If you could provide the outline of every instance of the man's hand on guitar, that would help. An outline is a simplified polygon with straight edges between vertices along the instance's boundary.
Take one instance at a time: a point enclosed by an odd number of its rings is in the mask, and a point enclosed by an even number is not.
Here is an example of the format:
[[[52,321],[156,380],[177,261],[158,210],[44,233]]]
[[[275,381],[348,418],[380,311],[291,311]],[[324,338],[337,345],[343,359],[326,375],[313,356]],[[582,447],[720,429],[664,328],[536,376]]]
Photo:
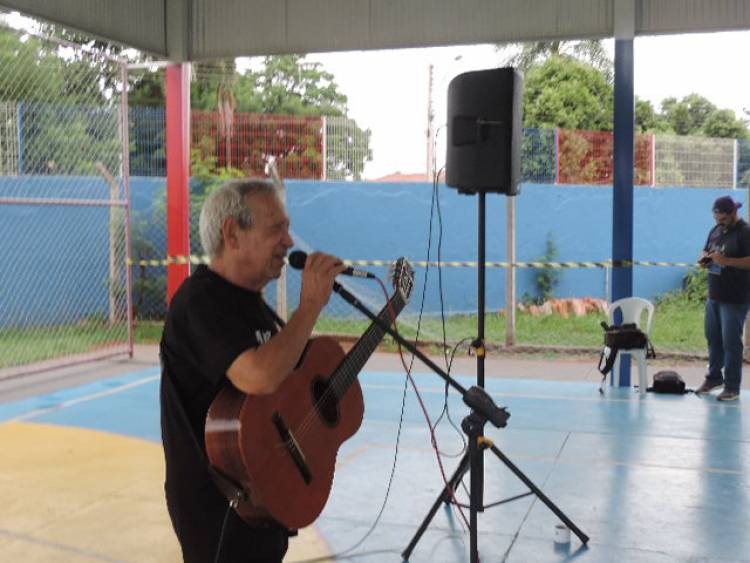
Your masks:
[[[341,258],[320,252],[314,252],[307,256],[302,277],[302,287],[299,305],[313,307],[317,315],[325,306],[328,302],[333,288],[335,277],[343,272],[346,268]]]

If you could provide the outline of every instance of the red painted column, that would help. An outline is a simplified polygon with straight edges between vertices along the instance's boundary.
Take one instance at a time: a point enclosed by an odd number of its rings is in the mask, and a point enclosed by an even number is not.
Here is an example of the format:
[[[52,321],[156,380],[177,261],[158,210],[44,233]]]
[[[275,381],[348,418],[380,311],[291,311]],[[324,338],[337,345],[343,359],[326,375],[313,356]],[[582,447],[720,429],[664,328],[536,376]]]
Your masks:
[[[166,73],[166,138],[167,160],[167,252],[169,257],[188,257],[190,253],[190,209],[189,186],[190,162],[189,155],[190,139],[190,64],[175,64],[167,66]],[[172,263],[168,264],[167,291],[167,301],[171,302],[172,297],[181,284],[190,274],[189,260],[178,264]]]

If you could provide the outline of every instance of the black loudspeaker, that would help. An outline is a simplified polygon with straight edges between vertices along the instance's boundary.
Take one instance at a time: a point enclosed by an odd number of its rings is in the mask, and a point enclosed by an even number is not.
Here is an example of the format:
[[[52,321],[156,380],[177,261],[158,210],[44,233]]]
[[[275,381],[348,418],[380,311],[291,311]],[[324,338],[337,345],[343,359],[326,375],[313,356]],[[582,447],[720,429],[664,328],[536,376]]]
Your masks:
[[[522,119],[523,78],[513,67],[461,73],[450,82],[448,90],[446,184],[462,193],[492,192],[513,195],[518,194],[521,170],[520,161]]]

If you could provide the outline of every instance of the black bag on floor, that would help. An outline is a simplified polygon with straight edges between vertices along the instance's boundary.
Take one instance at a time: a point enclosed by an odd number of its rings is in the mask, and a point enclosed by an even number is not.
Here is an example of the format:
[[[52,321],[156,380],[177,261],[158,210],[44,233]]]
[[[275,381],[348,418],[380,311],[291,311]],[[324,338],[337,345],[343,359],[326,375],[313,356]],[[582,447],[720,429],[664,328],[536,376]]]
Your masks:
[[[686,388],[685,382],[677,372],[666,370],[655,373],[653,377],[653,386],[648,388],[646,391],[664,394],[684,394],[694,391]]]

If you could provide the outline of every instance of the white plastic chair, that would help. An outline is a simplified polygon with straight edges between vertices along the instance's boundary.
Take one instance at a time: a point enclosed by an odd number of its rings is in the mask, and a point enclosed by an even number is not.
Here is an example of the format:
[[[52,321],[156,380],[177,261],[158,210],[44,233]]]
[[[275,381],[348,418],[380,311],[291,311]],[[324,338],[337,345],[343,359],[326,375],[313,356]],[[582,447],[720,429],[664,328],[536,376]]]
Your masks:
[[[620,299],[610,304],[608,308],[608,325],[614,324],[615,313],[618,308],[622,314],[622,323],[634,323],[650,338],[652,324],[654,312],[654,305],[647,300],[639,297],[630,297]],[[613,368],[613,381],[618,387],[620,382],[620,361],[623,354],[628,354],[637,359],[639,375],[639,392],[645,395],[648,384],[647,377],[647,364],[646,359],[647,349],[619,349]],[[647,315],[645,329],[641,326],[641,317],[645,308]],[[608,349],[605,355],[609,355]]]

